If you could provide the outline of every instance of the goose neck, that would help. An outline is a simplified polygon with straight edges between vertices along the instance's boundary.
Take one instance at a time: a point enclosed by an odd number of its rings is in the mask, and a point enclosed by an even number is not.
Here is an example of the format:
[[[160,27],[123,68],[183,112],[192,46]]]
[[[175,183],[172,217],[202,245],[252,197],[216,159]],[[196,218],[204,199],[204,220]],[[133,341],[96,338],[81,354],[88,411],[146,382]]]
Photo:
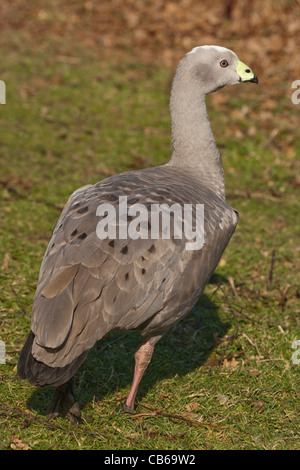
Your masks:
[[[187,87],[177,86],[176,81],[172,89],[170,105],[172,128],[172,156],[169,164],[181,169],[183,171],[192,172],[193,176],[198,179],[223,198],[225,198],[225,193],[224,172],[221,158],[213,133],[207,112],[205,100],[206,96],[201,94],[198,90],[194,91],[193,87]]]

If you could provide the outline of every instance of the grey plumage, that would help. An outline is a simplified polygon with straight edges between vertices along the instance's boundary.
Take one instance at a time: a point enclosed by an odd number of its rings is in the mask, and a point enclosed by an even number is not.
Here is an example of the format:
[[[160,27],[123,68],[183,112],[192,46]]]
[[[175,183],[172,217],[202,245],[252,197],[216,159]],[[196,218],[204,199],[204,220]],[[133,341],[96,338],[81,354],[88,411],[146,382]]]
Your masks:
[[[202,293],[234,231],[238,220],[238,213],[226,203],[223,168],[207,115],[205,105],[206,94],[228,84],[239,83],[241,75],[237,73],[237,56],[227,49],[210,46],[195,49],[185,56],[178,68],[173,84],[171,99],[172,137],[173,154],[169,163],[158,167],[128,172],[111,177],[94,185],[88,185],[74,192],[69,199],[57,223],[42,263],[34,301],[30,334],[19,359],[18,372],[20,376],[39,386],[52,384],[58,387],[67,382],[74,374],[94,344],[111,330],[138,330],[143,338],[143,345],[150,345],[146,367],[150,359],[154,345],[170,327],[181,319],[197,301]],[[106,203],[113,204],[118,212],[119,196],[128,196],[128,205],[138,203],[148,206],[152,203],[183,204],[204,204],[204,246],[198,250],[190,251],[185,249],[186,239],[165,238],[99,240],[96,229],[99,218],[96,214],[97,206]],[[133,398],[127,401],[126,408],[132,412],[137,385],[134,386]],[[224,58],[230,64],[225,71],[218,65]],[[136,363],[138,367],[141,353],[136,355]],[[258,81],[252,72],[253,77],[246,81]]]

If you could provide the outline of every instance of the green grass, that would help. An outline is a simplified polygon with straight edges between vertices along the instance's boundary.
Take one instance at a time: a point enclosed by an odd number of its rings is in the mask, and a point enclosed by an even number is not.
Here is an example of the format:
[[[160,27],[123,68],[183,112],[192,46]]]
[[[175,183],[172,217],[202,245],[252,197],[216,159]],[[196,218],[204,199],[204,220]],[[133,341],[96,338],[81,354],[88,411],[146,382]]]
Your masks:
[[[16,373],[18,355],[30,327],[31,306],[41,261],[56,220],[70,193],[82,185],[95,182],[117,172],[166,162],[170,155],[169,87],[173,72],[155,64],[151,66],[138,63],[133,58],[120,61],[94,59],[82,50],[57,52],[55,42],[30,48],[24,39],[16,35],[13,49],[8,47],[3,59],[1,77],[7,85],[7,104],[0,107],[1,218],[0,339],[6,343],[8,361],[0,367],[0,449],[10,449],[17,443],[37,449],[299,449],[299,419],[297,399],[300,367],[292,363],[292,341],[300,338],[299,315],[299,203],[296,173],[299,143],[290,132],[290,122],[296,122],[297,109],[283,92],[269,120],[261,116],[266,89],[247,85],[220,91],[227,101],[216,105],[212,98],[208,104],[211,118],[224,161],[228,202],[240,212],[240,222],[216,272],[197,306],[180,324],[170,330],[157,345],[152,361],[139,389],[137,417],[120,413],[116,410],[129,391],[139,337],[135,334],[113,333],[97,344],[76,376],[76,386],[83,410],[83,423],[76,427],[63,418],[50,422],[45,417],[53,388],[37,389],[18,379]],[[278,131],[276,139],[268,141],[274,126]],[[63,54],[77,57],[73,62],[64,60]],[[270,280],[270,267],[274,249],[275,259]]]

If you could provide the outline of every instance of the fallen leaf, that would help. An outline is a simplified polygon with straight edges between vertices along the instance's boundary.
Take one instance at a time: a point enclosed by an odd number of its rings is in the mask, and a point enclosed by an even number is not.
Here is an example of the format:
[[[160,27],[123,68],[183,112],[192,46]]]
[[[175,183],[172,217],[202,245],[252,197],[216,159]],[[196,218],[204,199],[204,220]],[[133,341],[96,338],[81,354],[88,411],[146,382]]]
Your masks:
[[[257,376],[261,374],[262,372],[262,371],[255,369],[251,370],[248,372],[249,377],[250,376]]]
[[[221,368],[224,369],[236,368],[238,365],[239,363],[234,357],[230,360],[224,359],[224,361]]]
[[[10,440],[10,447],[14,450],[30,450],[30,446],[25,443],[18,437],[14,437],[14,438]]]
[[[191,412],[197,409],[198,407],[198,403],[196,402],[192,402],[192,403],[185,405],[185,407],[186,411]]]

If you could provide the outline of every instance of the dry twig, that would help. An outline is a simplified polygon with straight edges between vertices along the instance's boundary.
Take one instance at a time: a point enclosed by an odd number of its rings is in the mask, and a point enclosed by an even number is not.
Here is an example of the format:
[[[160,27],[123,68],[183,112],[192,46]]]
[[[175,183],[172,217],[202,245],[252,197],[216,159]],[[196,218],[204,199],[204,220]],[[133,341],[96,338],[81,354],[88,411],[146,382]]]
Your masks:
[[[205,423],[188,418],[181,415],[175,414],[167,413],[161,410],[152,410],[149,412],[145,412],[133,414],[131,417],[133,418],[154,417],[160,416],[165,417],[172,419],[185,421],[189,424],[216,430],[223,430],[226,428],[215,425]],[[146,408],[148,407],[143,406]]]
[[[271,290],[272,285],[273,273],[273,272],[275,261],[276,250],[275,249],[272,251],[272,255],[270,268],[268,280],[267,287],[268,292],[270,290]]]

